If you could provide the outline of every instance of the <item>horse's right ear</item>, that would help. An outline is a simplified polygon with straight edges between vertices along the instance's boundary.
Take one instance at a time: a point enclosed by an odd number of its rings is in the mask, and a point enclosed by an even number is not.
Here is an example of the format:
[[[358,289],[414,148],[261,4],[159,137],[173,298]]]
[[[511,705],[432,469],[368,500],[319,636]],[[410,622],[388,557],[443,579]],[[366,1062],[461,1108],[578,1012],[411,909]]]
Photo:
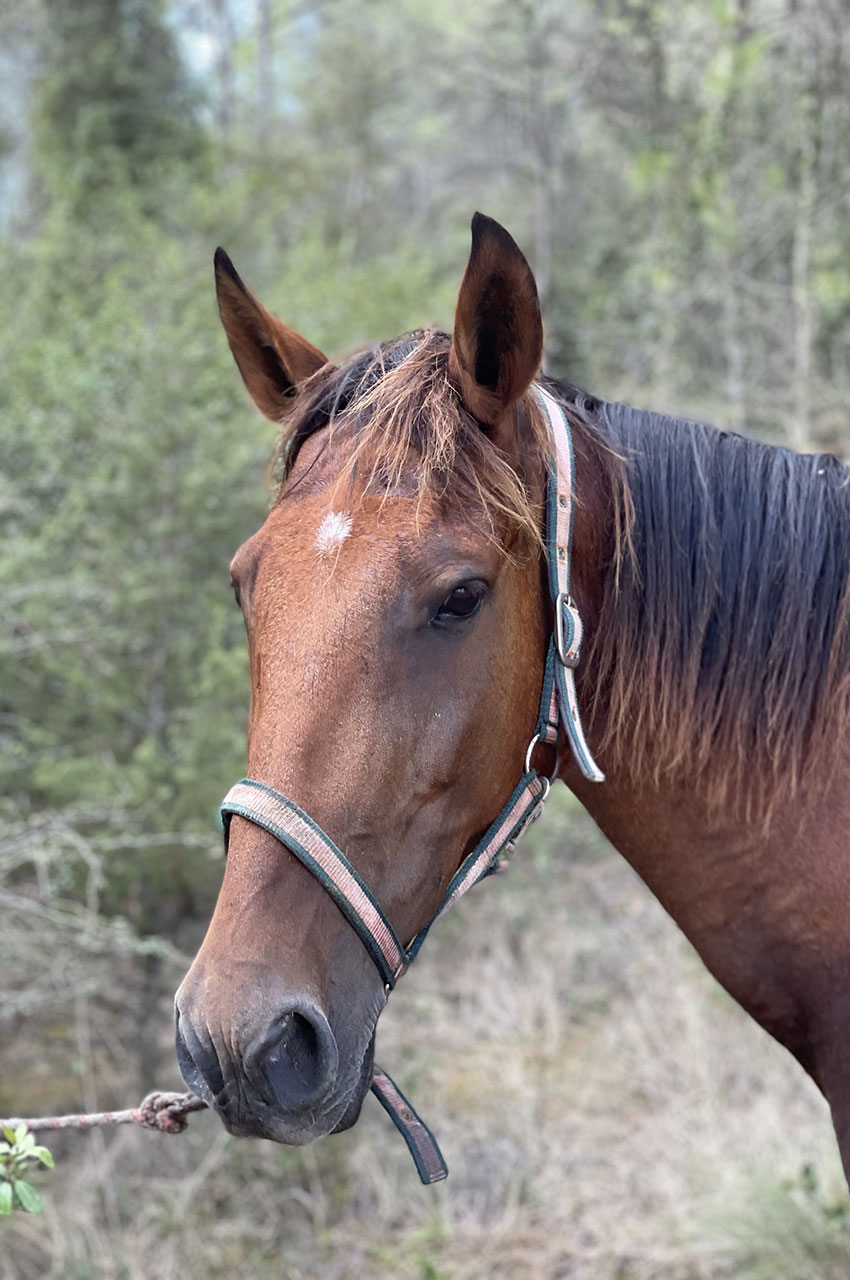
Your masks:
[[[245,286],[225,251],[218,247],[214,261],[218,307],[231,350],[246,387],[259,410],[267,417],[278,423],[285,417],[298,385],[328,362],[326,357],[316,348],[266,310]]]
[[[472,221],[472,245],[470,258],[459,292],[449,362],[449,374],[467,408],[487,427],[498,444],[510,451],[515,430],[510,421],[513,407],[528,388],[539,369],[544,344],[540,307],[534,278],[527,261],[509,233],[494,220],[477,212]]]

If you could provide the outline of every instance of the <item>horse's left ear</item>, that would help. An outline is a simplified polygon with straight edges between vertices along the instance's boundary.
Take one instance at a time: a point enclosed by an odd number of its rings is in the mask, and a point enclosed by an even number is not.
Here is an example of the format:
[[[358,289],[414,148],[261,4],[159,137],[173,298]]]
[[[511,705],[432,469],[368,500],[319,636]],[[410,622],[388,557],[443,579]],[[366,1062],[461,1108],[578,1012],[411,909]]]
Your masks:
[[[458,298],[449,363],[449,373],[469,411],[490,430],[497,444],[509,450],[514,445],[515,417],[509,412],[528,388],[540,367],[543,347],[543,331],[536,285],[529,264],[509,233],[493,219],[476,212],[472,221],[472,249]]]

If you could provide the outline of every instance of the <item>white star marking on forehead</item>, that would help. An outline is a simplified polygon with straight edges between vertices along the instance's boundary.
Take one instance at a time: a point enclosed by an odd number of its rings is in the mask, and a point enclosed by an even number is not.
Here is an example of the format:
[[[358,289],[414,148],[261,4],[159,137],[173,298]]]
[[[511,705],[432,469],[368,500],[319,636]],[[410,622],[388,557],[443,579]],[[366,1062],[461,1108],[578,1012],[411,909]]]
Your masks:
[[[315,542],[315,546],[320,558],[338,550],[351,532],[352,526],[352,521],[349,514],[331,511],[324,516],[319,527]]]

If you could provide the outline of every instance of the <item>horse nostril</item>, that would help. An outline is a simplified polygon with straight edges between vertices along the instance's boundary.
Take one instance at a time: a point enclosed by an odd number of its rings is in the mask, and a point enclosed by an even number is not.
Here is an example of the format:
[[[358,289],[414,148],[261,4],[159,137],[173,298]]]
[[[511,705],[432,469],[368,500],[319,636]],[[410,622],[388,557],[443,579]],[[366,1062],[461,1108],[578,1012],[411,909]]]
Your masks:
[[[195,1032],[189,1020],[176,1011],[175,1046],[179,1070],[187,1086],[212,1106],[214,1096],[221,1094],[224,1089],[224,1082],[218,1058],[211,1046],[205,1046]]]
[[[281,1014],[252,1046],[245,1059],[246,1073],[262,1082],[264,1093],[270,1094],[269,1101],[288,1112],[316,1106],[329,1092],[337,1078],[338,1052],[334,1037],[326,1018],[318,1008],[306,1003]]]
[[[282,1054],[287,1054],[294,1068],[299,1071],[309,1070],[321,1053],[321,1041],[315,1026],[308,1019],[298,1012],[293,1012],[284,1016],[282,1021],[280,1039],[270,1048],[268,1059],[271,1064],[280,1058]]]

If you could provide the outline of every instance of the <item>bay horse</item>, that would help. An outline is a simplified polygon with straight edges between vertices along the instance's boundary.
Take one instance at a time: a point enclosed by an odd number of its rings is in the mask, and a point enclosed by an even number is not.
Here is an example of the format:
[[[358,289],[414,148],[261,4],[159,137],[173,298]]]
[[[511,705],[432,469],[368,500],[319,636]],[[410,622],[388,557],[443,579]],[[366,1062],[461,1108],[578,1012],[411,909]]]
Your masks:
[[[276,501],[230,566],[235,594],[246,620],[252,699],[247,747],[250,777],[229,795],[226,872],[208,934],[176,997],[177,1052],[185,1083],[200,1093],[232,1132],[297,1144],[349,1127],[357,1118],[373,1072],[376,1021],[414,948],[472,859],[486,871],[499,852],[486,843],[518,794],[517,782],[551,773],[571,789],[673,917],[719,982],[812,1076],[830,1104],[846,1173],[850,1172],[850,490],[847,470],[830,456],[804,456],[697,424],[594,398],[540,374],[543,325],[532,271],[509,233],[477,214],[452,334],[423,330],[374,347],[339,366],[270,314],[247,289],[221,249],[215,257],[220,316],[243,380],[257,407],[280,426]],[[543,532],[553,479],[552,415],[561,415],[572,446],[560,497],[569,506],[569,590],[549,587],[561,553]],[[554,645],[560,675],[575,676],[573,723],[587,726],[587,758],[559,715],[545,722],[546,691]],[[532,786],[521,819],[537,813],[546,789]]]

